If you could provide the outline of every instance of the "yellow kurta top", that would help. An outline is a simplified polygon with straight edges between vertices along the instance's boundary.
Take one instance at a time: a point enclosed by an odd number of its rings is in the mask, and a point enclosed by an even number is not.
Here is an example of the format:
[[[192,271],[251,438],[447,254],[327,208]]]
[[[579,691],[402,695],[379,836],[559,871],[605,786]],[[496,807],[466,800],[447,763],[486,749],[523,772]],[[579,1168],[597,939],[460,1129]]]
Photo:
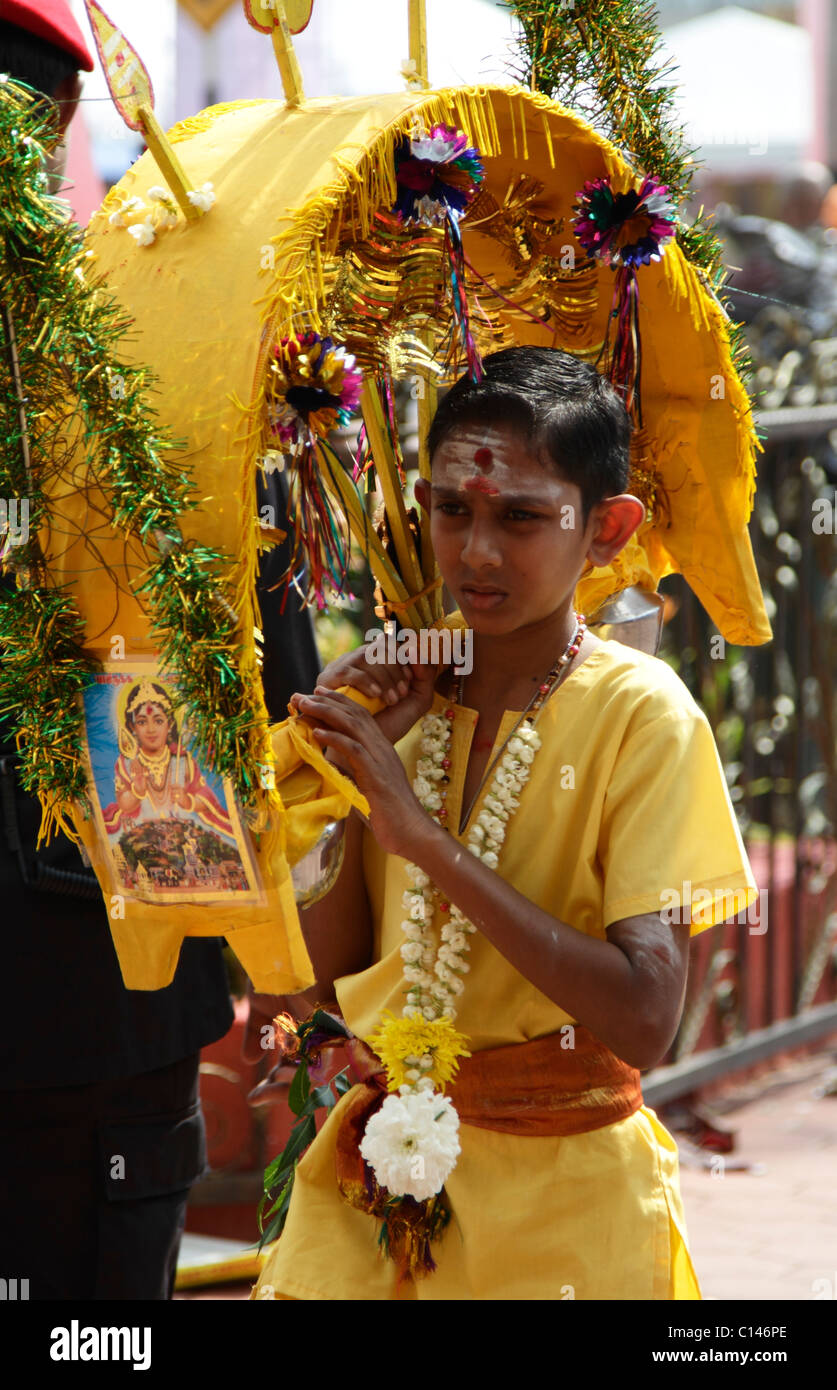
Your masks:
[[[453,1219],[433,1250],[438,1270],[395,1293],[395,1267],[376,1252],[379,1221],[346,1205],[336,1186],[334,1147],[344,1097],[299,1165],[285,1232],[270,1253],[255,1296],[309,1299],[665,1299],[701,1297],[687,1251],[674,1141],[648,1108],[605,1128],[569,1137],[525,1137],[461,1125],[461,1156],[445,1184]],[[501,851],[498,873],[538,906],[588,935],[604,938],[608,924],[627,918],[695,899],[692,933],[743,910],[757,895],[709,724],[678,677],[665,663],[611,641],[594,650],[545,705],[537,723],[542,742]],[[552,1034],[571,1020],[478,932],[471,937],[466,989],[459,999],[456,1026],[469,1037],[472,1052]],[[363,867],[374,921],[374,965],[337,982],[337,997],[353,1033],[368,1038],[385,1007],[399,1012],[405,1000],[401,955],[405,860],[382,852],[371,834],[365,834]],[[455,709],[447,806],[452,833],[459,824],[468,754],[478,712],[459,706]],[[420,732],[417,724],[397,747],[409,776],[414,776]],[[495,753],[519,716],[507,710],[498,731]],[[467,824],[478,814],[487,790],[484,786]]]

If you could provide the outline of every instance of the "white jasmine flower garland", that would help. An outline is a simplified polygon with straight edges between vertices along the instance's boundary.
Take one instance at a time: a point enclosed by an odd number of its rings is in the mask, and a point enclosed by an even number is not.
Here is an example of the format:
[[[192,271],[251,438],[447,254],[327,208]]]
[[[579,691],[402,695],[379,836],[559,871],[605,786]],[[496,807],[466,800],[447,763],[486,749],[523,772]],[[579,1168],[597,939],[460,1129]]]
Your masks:
[[[377,1182],[395,1196],[410,1196],[419,1202],[439,1194],[459,1155],[459,1118],[450,1098],[435,1090],[432,1074],[437,1062],[435,1044],[430,1040],[425,1052],[406,1057],[406,1080],[368,1121],[359,1152],[374,1171]],[[406,939],[400,950],[408,989],[402,1019],[428,1023],[430,1039],[434,1022],[452,1025],[456,1015],[456,1002],[464,990],[469,939],[476,929],[454,904],[438,903],[450,919],[441,926],[439,947],[434,946],[432,925],[440,895],[422,868],[409,862],[406,870],[412,886],[402,897],[405,917],[401,925]],[[467,847],[489,867],[496,870],[508,826],[541,741],[532,724],[524,722],[511,739],[494,776],[484,807],[468,835]],[[444,785],[450,762],[452,711],[449,718],[430,713],[422,720],[422,735],[413,790],[426,812],[441,825],[446,819]]]

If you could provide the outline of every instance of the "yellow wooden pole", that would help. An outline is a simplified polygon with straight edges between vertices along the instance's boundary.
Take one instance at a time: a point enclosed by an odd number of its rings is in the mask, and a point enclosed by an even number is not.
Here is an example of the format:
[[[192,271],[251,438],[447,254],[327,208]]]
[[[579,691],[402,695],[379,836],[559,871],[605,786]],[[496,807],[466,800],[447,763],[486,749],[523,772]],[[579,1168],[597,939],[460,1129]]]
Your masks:
[[[429,84],[426,9],[426,0],[409,0],[409,57],[415,64],[416,76]]]
[[[293,44],[283,0],[274,0],[274,26],[272,32],[272,40],[287,105],[293,107],[301,105],[304,100],[303,80]]]
[[[325,451],[320,450],[320,475],[333,495],[340,501],[353,534],[366,554],[372,572],[384,591],[385,596],[407,606],[398,612],[403,625],[419,630],[424,625],[415,605],[408,602],[411,596],[389,559],[363,508],[353,483],[342,468],[332,464]]]
[[[364,385],[361,400],[363,416],[387,515],[402,578],[413,595],[425,587],[411,535],[397,471],[396,461],[389,442],[381,401],[376,388],[367,381]],[[416,606],[426,622],[430,620],[430,606],[426,597],[421,597]]]
[[[139,107],[137,114],[148,147],[183,213],[189,221],[197,220],[202,215],[200,209],[192,204],[188,199],[189,184],[187,176],[150,105],[144,104]]]
[[[428,432],[436,411],[438,395],[436,384],[429,376],[416,376],[421,392],[417,400],[419,446],[418,451],[419,476],[427,481],[431,480],[430,461],[426,442]],[[422,578],[425,586],[435,579],[439,572],[432,546],[429,515],[420,508],[420,523],[422,570]],[[444,615],[442,589],[437,587],[429,595],[432,621],[436,621]]]

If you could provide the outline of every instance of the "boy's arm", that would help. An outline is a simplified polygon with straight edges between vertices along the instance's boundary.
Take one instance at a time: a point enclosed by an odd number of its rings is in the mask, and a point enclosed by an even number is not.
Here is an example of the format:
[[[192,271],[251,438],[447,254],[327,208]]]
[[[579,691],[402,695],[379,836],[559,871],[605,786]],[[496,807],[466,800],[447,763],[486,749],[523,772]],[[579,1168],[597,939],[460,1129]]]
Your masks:
[[[359,972],[369,967],[372,955],[372,924],[362,865],[362,841],[363,823],[358,813],[353,810],[346,819],[344,857],[340,872],[330,892],[318,902],[300,911],[300,922],[316,978],[316,985],[304,993],[313,1002],[325,1002],[334,998],[334,981],[342,976]]]
[[[653,1066],[663,1057],[674,1037],[681,1016],[688,966],[689,925],[663,922],[659,913],[649,913],[615,922],[607,930],[607,941],[591,937],[540,909],[424,816],[426,827],[412,835],[411,857],[515,968],[553,1002],[589,1030],[624,1061],[642,1071]]]
[[[371,962],[373,948],[371,917],[362,866],[363,819],[353,810],[346,821],[344,861],[335,885],[325,898],[300,913],[301,925],[318,983],[304,994],[312,1002],[334,998],[334,980],[364,970]],[[387,706],[371,719],[393,756],[391,745],[398,741],[429,708],[439,667],[377,664],[370,666],[366,659],[366,649],[360,648],[330,664],[319,676],[317,690],[333,690],[342,685],[350,685],[370,695],[379,695]],[[351,770],[336,750],[326,750],[326,758],[351,776]],[[297,710],[304,697],[294,694],[289,706]]]
[[[625,919],[609,926],[606,940],[590,937],[539,908],[475,857],[427,815],[413,793],[399,759],[380,734],[370,716],[342,696],[330,693],[301,701],[304,713],[330,727],[317,731],[318,742],[340,756],[370,803],[371,826],[382,848],[417,863],[437,886],[524,977],[631,1065],[644,1070],[659,1061],[674,1037],[681,1013],[688,963],[689,924],[668,924],[657,912]]]

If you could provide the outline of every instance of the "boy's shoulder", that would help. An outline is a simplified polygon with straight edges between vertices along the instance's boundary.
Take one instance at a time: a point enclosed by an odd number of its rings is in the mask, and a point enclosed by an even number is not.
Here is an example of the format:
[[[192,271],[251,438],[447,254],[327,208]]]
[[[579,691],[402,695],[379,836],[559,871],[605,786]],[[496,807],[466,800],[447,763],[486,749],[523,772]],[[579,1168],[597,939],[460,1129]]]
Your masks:
[[[705,722],[705,716],[689,691],[675,671],[662,659],[626,646],[613,639],[608,639],[592,652],[587,662],[576,670],[581,673],[589,666],[586,678],[592,702],[599,706],[598,717],[612,721],[627,734],[663,718]]]

